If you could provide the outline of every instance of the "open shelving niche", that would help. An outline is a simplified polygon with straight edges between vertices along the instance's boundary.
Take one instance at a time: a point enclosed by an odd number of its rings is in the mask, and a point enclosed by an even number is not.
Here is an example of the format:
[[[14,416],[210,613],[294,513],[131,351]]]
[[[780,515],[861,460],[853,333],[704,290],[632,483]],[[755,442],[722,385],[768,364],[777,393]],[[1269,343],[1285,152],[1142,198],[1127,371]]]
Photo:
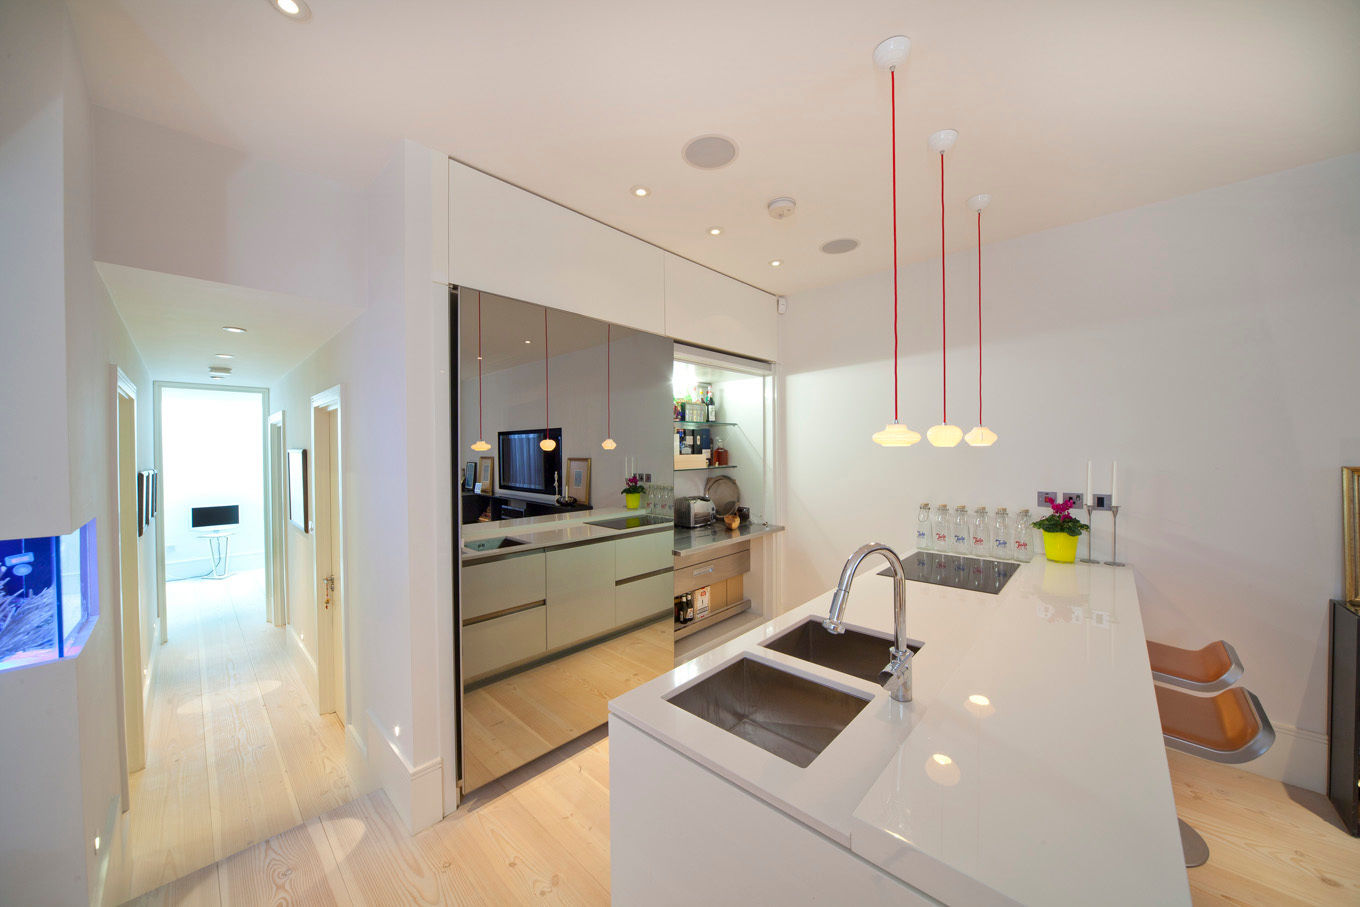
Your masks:
[[[776,522],[772,464],[774,428],[774,368],[767,363],[676,344],[672,386],[676,397],[686,394],[695,384],[706,383],[713,387],[720,419],[709,421],[672,420],[672,429],[715,428],[728,429],[721,436],[729,453],[729,465],[674,469],[674,496],[703,495],[708,473],[738,471],[742,505],[750,507],[753,519]],[[775,543],[773,535],[752,543],[752,567],[742,601],[720,608],[699,620],[675,626],[676,660],[685,660],[714,647],[774,616],[773,558],[757,556]]]

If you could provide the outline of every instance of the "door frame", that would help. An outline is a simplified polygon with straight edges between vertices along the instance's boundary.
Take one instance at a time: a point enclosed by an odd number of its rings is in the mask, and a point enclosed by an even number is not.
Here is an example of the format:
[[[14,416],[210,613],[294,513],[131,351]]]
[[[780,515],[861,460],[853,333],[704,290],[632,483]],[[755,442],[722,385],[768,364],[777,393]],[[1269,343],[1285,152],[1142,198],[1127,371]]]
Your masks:
[[[240,386],[226,386],[193,382],[154,381],[152,385],[154,410],[154,462],[160,484],[158,494],[163,503],[165,499],[165,474],[163,460],[162,427],[162,394],[165,389],[188,389],[232,393],[246,393],[259,395],[261,399],[261,440],[264,463],[262,471],[262,518],[265,543],[265,571],[267,584],[270,576],[272,552],[268,543],[270,536],[270,501],[269,436],[267,419],[270,412],[270,393],[268,387]],[[168,642],[168,623],[166,607],[165,533],[157,531],[155,540],[157,564],[157,607],[161,644]]]
[[[124,507],[124,493],[135,495],[137,456],[136,386],[117,365],[112,365],[111,470],[115,495],[113,546],[116,553],[113,565],[119,617],[115,624],[114,670],[119,681],[115,684],[121,782],[121,811],[126,812],[130,806],[129,774],[145,767],[146,749],[144,683],[141,654],[141,596],[140,553],[135,526],[130,530],[131,546],[126,545],[125,520],[132,524],[138,519],[135,500]],[[123,441],[123,409],[125,400],[131,408],[131,452],[126,451]],[[130,614],[126,598],[129,555],[134,595]]]
[[[266,605],[266,620],[277,627],[285,627],[290,621],[287,575],[288,571],[285,490],[287,486],[286,468],[286,418],[283,410],[267,415],[266,433],[267,529],[266,546],[268,554],[266,569],[267,592]]]
[[[344,504],[345,496],[342,385],[336,385],[312,396],[310,404],[310,426],[312,442],[311,497],[313,504],[313,589],[317,620],[317,673],[318,707],[321,714],[332,712],[342,713],[347,725],[351,716],[348,676],[349,658],[347,623],[350,610],[345,577],[346,552],[344,525]],[[317,433],[320,413],[335,421],[336,455],[332,464],[327,439]],[[335,620],[336,610],[326,606],[325,577],[333,574],[340,601],[339,620]],[[333,472],[337,475],[338,513],[332,513],[328,486]],[[343,689],[337,690],[335,655],[337,648],[340,654],[339,673]],[[333,563],[331,553],[339,550],[338,563]],[[338,540],[332,539],[332,531],[339,534]]]

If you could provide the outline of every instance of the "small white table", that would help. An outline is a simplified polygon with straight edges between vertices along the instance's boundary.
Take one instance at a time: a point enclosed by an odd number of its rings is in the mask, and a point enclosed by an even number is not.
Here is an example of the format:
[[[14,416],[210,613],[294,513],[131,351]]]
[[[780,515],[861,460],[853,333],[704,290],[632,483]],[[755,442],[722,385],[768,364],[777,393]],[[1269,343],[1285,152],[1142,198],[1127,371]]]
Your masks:
[[[224,579],[229,576],[228,564],[230,536],[235,534],[236,528],[215,530],[203,530],[198,533],[198,537],[206,540],[209,548],[212,567],[212,572],[203,578]]]

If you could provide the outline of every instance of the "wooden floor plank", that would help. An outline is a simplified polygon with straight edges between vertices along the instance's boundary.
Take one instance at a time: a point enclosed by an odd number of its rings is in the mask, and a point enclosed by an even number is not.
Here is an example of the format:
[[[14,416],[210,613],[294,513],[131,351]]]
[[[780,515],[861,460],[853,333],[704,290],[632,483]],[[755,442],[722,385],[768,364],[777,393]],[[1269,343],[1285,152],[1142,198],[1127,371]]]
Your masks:
[[[231,905],[314,905],[328,907],[353,903],[334,859],[334,853],[318,817],[269,839],[219,863],[220,883],[223,901]]]
[[[428,861],[383,792],[377,791],[323,815],[321,821],[341,875],[352,898],[359,904],[437,905],[441,903],[438,876],[435,866]]]

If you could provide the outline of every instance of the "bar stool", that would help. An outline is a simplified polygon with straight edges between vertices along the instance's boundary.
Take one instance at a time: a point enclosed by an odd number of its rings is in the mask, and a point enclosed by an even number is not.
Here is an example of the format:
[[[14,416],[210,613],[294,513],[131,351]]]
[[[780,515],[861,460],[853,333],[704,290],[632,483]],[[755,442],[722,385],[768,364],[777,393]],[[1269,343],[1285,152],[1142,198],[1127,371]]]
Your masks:
[[[1212,693],[1227,689],[1239,680],[1243,673],[1243,666],[1234,648],[1223,639],[1196,650],[1184,649],[1148,640],[1147,647],[1154,680],[1200,693]]]
[[[1275,741],[1275,733],[1257,697],[1243,687],[1234,687],[1211,696],[1198,696],[1160,685],[1154,687],[1166,746],[1212,761],[1231,764],[1247,762],[1265,753]],[[1188,823],[1178,819],[1187,869],[1199,866],[1208,860],[1208,844]]]

